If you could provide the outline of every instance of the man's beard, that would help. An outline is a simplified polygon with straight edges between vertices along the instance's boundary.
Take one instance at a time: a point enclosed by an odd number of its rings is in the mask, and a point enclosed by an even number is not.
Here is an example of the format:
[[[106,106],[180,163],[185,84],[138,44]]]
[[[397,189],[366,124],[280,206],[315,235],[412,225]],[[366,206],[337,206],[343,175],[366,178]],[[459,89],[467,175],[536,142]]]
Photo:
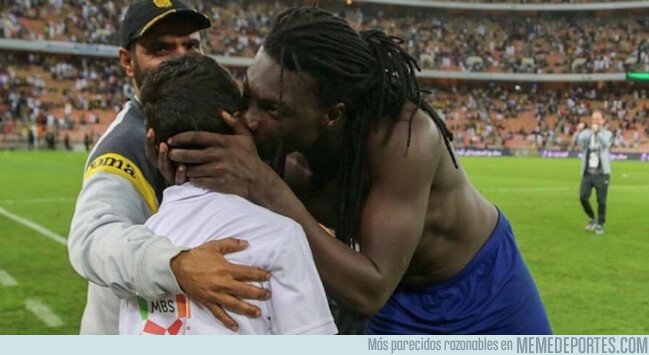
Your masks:
[[[281,137],[277,137],[273,139],[271,144],[257,144],[257,150],[259,155],[261,159],[273,168],[280,176],[283,175],[284,167],[284,162],[286,154],[284,147],[283,139]]]
[[[284,144],[283,140],[279,140],[277,146],[276,151],[272,160],[270,160],[270,165],[273,169],[279,176],[283,177],[284,173],[286,154],[284,148]]]
[[[138,60],[133,60],[133,73],[135,84],[138,90],[141,90],[142,88],[143,83],[148,73],[148,71],[142,71],[140,67],[137,61]]]

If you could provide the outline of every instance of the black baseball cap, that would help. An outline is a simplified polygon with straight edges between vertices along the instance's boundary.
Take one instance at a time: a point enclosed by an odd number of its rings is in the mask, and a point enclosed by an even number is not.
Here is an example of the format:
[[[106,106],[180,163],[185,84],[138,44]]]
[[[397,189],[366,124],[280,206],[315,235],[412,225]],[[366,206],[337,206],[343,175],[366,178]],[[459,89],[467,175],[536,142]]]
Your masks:
[[[145,0],[134,3],[129,7],[121,24],[119,36],[120,36],[120,46],[127,49],[132,43],[144,35],[144,33],[159,21],[170,16],[183,16],[194,22],[197,26],[199,31],[211,27],[211,22],[208,17],[192,8],[184,2],[180,0]]]

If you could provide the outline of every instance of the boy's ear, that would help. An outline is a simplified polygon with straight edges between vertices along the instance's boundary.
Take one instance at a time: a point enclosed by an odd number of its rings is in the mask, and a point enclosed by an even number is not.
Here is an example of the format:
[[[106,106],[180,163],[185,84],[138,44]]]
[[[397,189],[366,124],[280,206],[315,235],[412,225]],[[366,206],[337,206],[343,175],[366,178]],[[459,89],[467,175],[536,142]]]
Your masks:
[[[326,113],[325,119],[323,125],[327,128],[333,127],[343,120],[344,116],[345,118],[346,107],[344,103],[337,103],[329,108]]]

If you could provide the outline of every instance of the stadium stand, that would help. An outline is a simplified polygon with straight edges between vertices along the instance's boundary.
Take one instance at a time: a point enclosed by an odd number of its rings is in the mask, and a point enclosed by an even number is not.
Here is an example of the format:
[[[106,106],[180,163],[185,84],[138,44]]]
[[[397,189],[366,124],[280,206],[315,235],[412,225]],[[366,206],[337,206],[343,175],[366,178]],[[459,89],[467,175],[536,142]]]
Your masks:
[[[455,143],[458,147],[500,148],[557,149],[566,150],[570,148],[572,137],[579,122],[585,122],[594,109],[603,110],[609,118],[609,127],[615,134],[614,149],[625,151],[647,151],[649,147],[647,140],[649,133],[646,122],[649,111],[649,100],[646,89],[634,89],[626,85],[601,89],[585,86],[574,86],[559,90],[538,87],[534,85],[524,88],[517,85],[511,87],[495,86],[466,85],[459,87],[450,87],[439,86],[431,91],[428,100],[443,117],[456,138]]]
[[[622,72],[631,68],[649,69],[649,16],[643,11],[620,11],[600,16],[587,12],[561,14],[551,13],[531,14],[527,16],[505,16],[472,12],[459,15],[454,12],[391,5],[389,13],[384,6],[357,4],[347,8],[342,1],[328,1],[328,6],[347,18],[357,28],[380,28],[389,33],[405,39],[407,48],[428,69],[471,71],[544,73],[583,73]],[[116,30],[127,1],[106,1],[97,6],[82,0],[18,0],[2,11],[3,38],[56,40],[108,44],[116,44]],[[285,6],[295,1],[239,1],[193,2],[204,12],[211,15],[214,25],[204,43],[208,53],[252,58],[270,29],[271,19]]]
[[[505,17],[500,13],[462,12],[354,2],[350,7],[339,1],[321,1],[322,5],[343,15],[357,28],[378,27],[405,40],[404,44],[424,69],[461,72],[552,74],[567,73],[621,73],[631,70],[649,71],[649,17],[643,10],[584,13],[575,12],[547,13],[539,12]],[[428,100],[446,120],[456,136],[456,145],[460,147],[503,147],[521,149],[567,148],[577,123],[595,108],[607,111],[616,134],[616,149],[627,151],[649,151],[649,136],[647,88],[642,85],[623,83],[531,83],[422,80],[422,85],[431,89]],[[115,60],[63,55],[49,55],[19,52],[0,53],[0,146],[10,147],[30,141],[30,135],[34,135],[34,146],[47,147],[46,135],[53,135],[61,147],[65,137],[78,145],[102,133],[131,90]],[[110,0],[98,3],[82,0],[0,0],[0,38],[107,44],[116,44],[117,23],[125,8],[126,0]],[[214,25],[203,41],[207,53],[237,58],[251,58],[259,48],[270,28],[272,18],[286,6],[297,1],[253,1],[192,1],[200,10],[210,15]],[[512,1],[516,3],[535,3],[540,1]]]
[[[122,74],[117,62],[76,57],[44,56],[32,54],[1,53],[0,58],[0,119],[0,146],[11,146],[21,139],[25,140],[31,131],[35,138],[34,147],[46,147],[45,140],[47,133],[52,134],[61,144],[66,134],[71,142],[82,142],[87,134],[91,140],[104,131],[129,94],[131,89]]]

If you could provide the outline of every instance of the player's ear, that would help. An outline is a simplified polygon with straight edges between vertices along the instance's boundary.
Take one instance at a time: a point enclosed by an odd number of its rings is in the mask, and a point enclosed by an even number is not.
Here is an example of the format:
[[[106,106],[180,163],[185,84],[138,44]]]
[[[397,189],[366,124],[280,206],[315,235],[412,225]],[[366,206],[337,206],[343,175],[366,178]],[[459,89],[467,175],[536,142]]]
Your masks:
[[[131,51],[124,48],[119,48],[119,60],[122,67],[124,68],[126,76],[130,78],[134,77],[133,61],[134,59],[132,55],[131,56]],[[131,45],[135,47],[135,44]]]
[[[345,116],[346,108],[345,104],[341,102],[331,106],[327,111],[324,123],[325,128],[329,128],[335,126],[339,123],[342,122]]]

